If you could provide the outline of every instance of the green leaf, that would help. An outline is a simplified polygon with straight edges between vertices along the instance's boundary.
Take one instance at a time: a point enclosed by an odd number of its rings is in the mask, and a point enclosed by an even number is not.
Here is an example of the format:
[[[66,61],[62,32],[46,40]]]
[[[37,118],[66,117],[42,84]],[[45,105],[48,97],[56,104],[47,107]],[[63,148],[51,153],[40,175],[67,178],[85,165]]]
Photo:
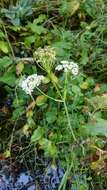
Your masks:
[[[105,83],[101,85],[100,90],[101,93],[107,92],[107,84]]]
[[[84,90],[88,89],[89,85],[87,81],[84,81],[80,86],[80,88]]]
[[[22,116],[25,112],[25,107],[23,106],[21,106],[17,108],[13,111],[12,119],[15,120]]]
[[[101,135],[102,136],[107,136],[107,120],[105,120],[101,118],[97,118],[96,121],[91,122],[84,126],[83,127],[82,129],[85,130],[86,133],[93,136]]]
[[[6,73],[1,77],[0,78],[0,82],[2,82],[10,86],[14,87],[15,86],[16,78],[14,74],[12,73]]]
[[[31,143],[35,143],[36,142],[42,138],[44,134],[44,128],[42,127],[38,127],[33,133],[31,137]]]
[[[81,56],[80,61],[82,65],[86,65],[89,59],[88,54],[88,48],[83,48],[81,54]]]
[[[8,45],[7,42],[1,41],[0,42],[0,50],[5,53],[7,54],[9,51]]]
[[[27,96],[22,90],[21,92],[19,91],[18,97],[15,97],[13,101],[12,106],[15,108],[25,105],[27,100]]]
[[[49,124],[51,124],[55,122],[57,118],[57,109],[56,108],[52,108],[54,109],[50,110],[50,112],[47,112],[46,115],[46,119]]]
[[[12,59],[6,56],[2,58],[0,58],[0,69],[3,68],[5,68],[11,65],[12,63]]]
[[[87,14],[93,18],[97,17],[98,13],[98,9],[99,11],[98,6],[96,6],[96,1],[94,0],[95,1],[92,0],[88,1],[90,0],[85,0],[83,4],[83,9],[84,7],[85,12],[87,12]]]
[[[32,117],[30,117],[27,119],[28,125],[32,128],[33,128],[37,125],[36,124]]]
[[[61,14],[65,16],[66,14],[66,16],[70,16],[74,15],[79,8],[80,4],[78,0],[74,0],[69,2],[65,1],[62,1],[62,4],[59,10],[60,14]]]
[[[30,27],[32,31],[33,32],[38,34],[39,35],[46,32],[46,29],[42,26],[41,25],[39,26],[40,25],[31,24]]]
[[[5,38],[5,37],[4,33],[0,30],[0,38]]]
[[[75,94],[79,94],[80,96],[81,92],[81,88],[80,90],[79,86],[75,85],[72,85],[72,92]]]
[[[41,95],[37,97],[36,100],[36,105],[41,106],[46,103],[47,99],[47,97],[43,95]]]
[[[25,40],[25,45],[28,46],[29,46],[33,43],[35,42],[36,36],[34,35],[26,37],[25,36],[24,42]]]
[[[57,56],[64,58],[66,58],[68,55],[71,47],[71,43],[66,41],[67,40],[62,40],[60,41],[55,42],[54,41],[53,46],[55,49]]]
[[[28,25],[28,27],[32,28],[33,27],[38,26],[42,26],[39,24],[42,24],[46,19],[46,15],[41,14],[40,16],[39,14],[39,17],[35,19],[34,19],[33,23],[29,22]]]
[[[57,149],[55,145],[49,140],[45,138],[42,138],[39,142],[39,143],[41,147],[45,152],[45,155],[54,157],[55,156],[57,155]]]
[[[46,32],[47,31],[46,28],[45,28],[41,25],[46,19],[46,15],[42,15],[42,13],[38,18],[33,21],[33,23],[29,23],[28,26],[31,30],[33,32],[38,34],[39,35]]]
[[[40,14],[38,18],[34,20],[35,24],[38,24],[39,22],[39,24],[45,21],[47,17],[46,16],[45,14]]]

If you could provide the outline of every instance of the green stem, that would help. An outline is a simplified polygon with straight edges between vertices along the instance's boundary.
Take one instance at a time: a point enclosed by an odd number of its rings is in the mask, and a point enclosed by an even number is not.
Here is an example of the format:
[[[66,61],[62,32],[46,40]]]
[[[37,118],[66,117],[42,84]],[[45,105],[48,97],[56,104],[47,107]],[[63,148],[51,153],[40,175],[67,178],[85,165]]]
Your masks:
[[[58,87],[57,88],[57,84],[52,80],[51,75],[50,78],[54,86],[57,91],[57,92],[61,98],[63,103],[64,103],[64,107],[67,118],[69,128],[70,128],[72,135],[74,141],[76,141],[76,138],[74,133],[72,127],[70,120],[70,119],[67,107],[65,100],[66,98],[66,94],[67,92],[64,94],[64,98],[62,95]],[[67,91],[66,89],[65,89],[67,85],[67,73],[66,76],[65,81],[65,85],[64,89]],[[48,72],[48,74],[49,74],[49,73]]]
[[[42,94],[48,98],[53,100],[57,102],[63,102],[63,100],[55,99],[53,97],[49,96],[43,92],[40,88],[36,87],[37,90]]]
[[[48,72],[48,75],[52,83],[56,90],[58,94],[61,98],[63,101],[63,98],[58,87],[56,83],[53,79],[52,75],[53,73],[52,72]]]
[[[67,76],[68,78],[67,73],[66,71],[65,75],[65,79],[64,90],[64,96],[63,94],[64,100],[66,100],[67,90]]]
[[[31,93],[30,96],[33,102],[35,101],[33,96],[32,95]]]
[[[74,141],[76,141],[76,138],[73,130],[72,127],[70,120],[70,119],[67,107],[65,100],[64,100],[63,104],[64,102],[64,106],[67,118],[69,128],[70,128],[72,135]]]
[[[2,23],[2,27],[3,27],[6,39],[11,51],[12,57],[13,55],[13,60],[15,60],[15,56],[12,45],[11,45],[7,32],[5,25]]]
[[[62,190],[61,189],[65,190],[67,182],[67,179],[70,173],[73,166],[73,162],[72,161],[71,165],[68,166],[66,171],[64,175],[58,188],[58,190]]]
[[[62,100],[63,103],[63,98],[60,92],[60,91],[57,86],[55,82],[53,80],[52,82],[57,91],[57,93],[58,93]]]
[[[74,141],[76,141],[76,138],[74,133],[72,127],[70,120],[70,119],[67,107],[65,100],[66,98],[66,94],[65,94],[63,99],[63,95],[62,97],[60,90],[58,89],[57,84],[56,85],[54,81],[52,81],[53,84],[57,91],[57,92],[61,98],[63,103],[64,103],[64,107],[67,118],[69,128],[70,128],[72,135]],[[66,79],[65,83],[67,86],[67,76],[66,74]]]

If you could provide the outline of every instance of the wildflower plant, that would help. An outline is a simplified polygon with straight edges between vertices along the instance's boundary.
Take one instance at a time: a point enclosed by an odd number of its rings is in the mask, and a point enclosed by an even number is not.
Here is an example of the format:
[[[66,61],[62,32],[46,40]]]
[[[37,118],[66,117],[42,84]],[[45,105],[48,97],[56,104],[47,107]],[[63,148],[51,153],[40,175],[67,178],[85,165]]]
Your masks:
[[[35,87],[43,95],[53,100],[57,101],[62,102],[64,107],[68,123],[68,126],[71,131],[72,136],[75,141],[76,139],[71,123],[68,110],[66,101],[67,93],[67,86],[69,81],[68,80],[68,75],[71,74],[74,76],[78,75],[79,71],[79,69],[78,64],[72,61],[64,60],[61,61],[60,64],[55,67],[56,57],[56,53],[54,49],[48,46],[47,46],[43,48],[38,48],[34,53],[34,58],[36,62],[40,67],[41,69],[45,70],[48,75],[49,79],[57,93],[59,99],[55,99],[55,98],[49,96],[40,89],[39,86],[43,81],[45,77],[42,75],[35,74],[31,75],[26,78],[25,78],[20,82],[19,86],[24,90],[26,94],[30,95],[33,100],[35,100],[34,99],[32,95]],[[61,71],[63,70],[64,72],[64,82],[63,91],[61,91],[59,84],[59,82],[57,76],[55,75],[55,71]]]
[[[54,99],[54,98],[49,96],[46,94],[38,87],[44,79],[44,76],[42,75],[32,74],[34,75],[29,76],[22,81],[19,86],[24,90],[26,94],[29,94],[33,99],[32,94],[32,93],[35,87],[36,87],[38,91],[47,97],[56,101],[62,102],[64,106],[65,111],[68,123],[68,126],[71,131],[72,136],[75,141],[76,139],[75,134],[74,134],[70,120],[70,119],[66,102],[67,90],[68,76],[71,72],[74,76],[78,75],[79,71],[79,69],[78,64],[72,61],[62,60],[60,64],[55,67],[56,55],[54,49],[47,46],[44,48],[38,48],[36,52],[35,50],[34,57],[34,58],[36,61],[40,66],[40,67],[48,73],[48,77],[50,78],[50,81],[55,89],[58,95],[59,98],[60,96],[60,99]],[[56,79],[57,79],[57,76],[55,75],[55,71],[61,71],[63,70],[65,74],[63,92],[61,91],[58,83]]]

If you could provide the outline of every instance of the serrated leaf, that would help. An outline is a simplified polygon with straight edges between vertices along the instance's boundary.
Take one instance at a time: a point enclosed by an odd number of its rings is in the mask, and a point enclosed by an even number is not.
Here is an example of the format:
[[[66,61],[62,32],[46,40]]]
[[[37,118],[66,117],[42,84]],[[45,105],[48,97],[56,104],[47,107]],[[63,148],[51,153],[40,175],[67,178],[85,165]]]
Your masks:
[[[44,128],[40,127],[38,127],[33,133],[31,137],[31,143],[35,143],[36,142],[42,138],[44,134]]]

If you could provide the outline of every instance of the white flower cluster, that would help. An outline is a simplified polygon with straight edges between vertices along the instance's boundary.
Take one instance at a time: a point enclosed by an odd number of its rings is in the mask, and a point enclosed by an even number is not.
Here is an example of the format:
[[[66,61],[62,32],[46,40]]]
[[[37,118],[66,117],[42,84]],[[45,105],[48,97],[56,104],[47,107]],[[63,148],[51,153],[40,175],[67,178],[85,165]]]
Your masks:
[[[75,63],[72,61],[70,62],[66,60],[61,61],[61,64],[58,65],[55,69],[55,70],[59,71],[64,70],[64,72],[66,72],[70,71],[73,75],[77,75],[79,71],[79,67],[78,67],[77,63]]]
[[[44,78],[44,76],[42,75],[33,74],[29,76],[28,77],[23,79],[23,80],[20,81],[19,85],[22,89],[22,90],[26,92],[24,93],[31,95],[33,91],[36,86],[38,87],[42,82]]]

